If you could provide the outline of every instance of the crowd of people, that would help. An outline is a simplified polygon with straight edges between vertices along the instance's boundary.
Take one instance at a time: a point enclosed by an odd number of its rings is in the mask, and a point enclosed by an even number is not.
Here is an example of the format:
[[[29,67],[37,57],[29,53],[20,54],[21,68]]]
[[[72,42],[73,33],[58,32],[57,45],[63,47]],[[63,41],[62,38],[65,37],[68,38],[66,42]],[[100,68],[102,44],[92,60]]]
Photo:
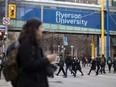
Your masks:
[[[109,73],[111,73],[111,69],[113,65],[114,71],[112,72],[116,73],[116,57],[113,59],[110,58],[110,56],[108,60],[105,60],[107,59],[103,56],[105,55],[102,55],[101,58],[99,54],[96,58],[91,59],[93,58],[89,58],[87,59],[86,57],[82,58],[78,58],[72,57],[71,56],[69,52],[66,58],[62,58],[64,57],[62,55],[58,56],[60,57],[60,60],[58,64],[59,68],[58,73],[56,75],[58,76],[61,71],[63,72],[63,76],[66,77],[67,77],[67,71],[69,70],[71,74],[72,74],[75,78],[78,70],[81,74],[82,77],[84,75],[82,71],[82,67],[87,67],[85,66],[90,67],[90,69],[88,75],[90,75],[92,70],[93,71],[94,71],[96,75],[99,75],[100,73],[102,74],[106,74],[106,70],[105,69],[107,64],[108,66]],[[82,62],[82,66],[81,64]]]

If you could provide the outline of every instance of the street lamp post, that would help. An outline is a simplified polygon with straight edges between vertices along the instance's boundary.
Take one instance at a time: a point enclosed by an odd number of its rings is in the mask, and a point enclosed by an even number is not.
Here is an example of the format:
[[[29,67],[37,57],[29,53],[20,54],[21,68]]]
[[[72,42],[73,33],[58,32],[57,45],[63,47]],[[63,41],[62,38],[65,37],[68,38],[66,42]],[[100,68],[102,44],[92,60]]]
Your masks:
[[[58,56],[60,53],[60,46],[58,44]]]
[[[6,37],[5,46],[5,54],[7,49],[7,45],[8,33],[8,27],[9,26],[5,25],[5,33]],[[7,19],[8,11],[8,0],[5,0],[5,16]]]
[[[109,51],[110,47],[109,42],[110,42],[109,37],[109,0],[106,0],[106,7],[107,19],[107,33],[106,46],[106,53],[107,51],[106,56],[107,61],[109,57]]]
[[[63,57],[65,57],[65,52],[66,48],[63,48]]]
[[[74,54],[74,46],[71,46],[71,55],[73,58]]]

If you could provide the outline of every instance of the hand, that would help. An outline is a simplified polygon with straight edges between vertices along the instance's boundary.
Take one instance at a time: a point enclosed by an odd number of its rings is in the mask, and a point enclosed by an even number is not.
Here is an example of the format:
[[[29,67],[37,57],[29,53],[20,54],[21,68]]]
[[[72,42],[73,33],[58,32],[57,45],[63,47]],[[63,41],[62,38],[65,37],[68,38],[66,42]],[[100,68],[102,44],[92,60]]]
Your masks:
[[[49,54],[51,55],[47,55],[48,60],[51,62],[55,61],[56,57],[56,54]]]

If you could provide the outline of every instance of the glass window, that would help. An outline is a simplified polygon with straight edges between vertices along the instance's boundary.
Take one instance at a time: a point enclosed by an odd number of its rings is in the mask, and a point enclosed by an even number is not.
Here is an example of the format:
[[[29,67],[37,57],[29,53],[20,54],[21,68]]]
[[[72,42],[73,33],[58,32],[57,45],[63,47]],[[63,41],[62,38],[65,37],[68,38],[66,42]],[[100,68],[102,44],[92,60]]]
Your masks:
[[[80,3],[93,4],[98,4],[98,0],[48,0],[51,1],[56,1],[67,2],[71,2]],[[23,0],[26,1],[49,1],[47,0]]]
[[[40,20],[41,16],[41,11],[39,6],[32,6],[31,4],[31,6],[27,4],[24,5],[24,4],[21,5],[20,3],[17,7],[17,19],[20,20],[27,20],[33,18],[39,18]]]
[[[113,6],[116,6],[116,0],[113,0]]]

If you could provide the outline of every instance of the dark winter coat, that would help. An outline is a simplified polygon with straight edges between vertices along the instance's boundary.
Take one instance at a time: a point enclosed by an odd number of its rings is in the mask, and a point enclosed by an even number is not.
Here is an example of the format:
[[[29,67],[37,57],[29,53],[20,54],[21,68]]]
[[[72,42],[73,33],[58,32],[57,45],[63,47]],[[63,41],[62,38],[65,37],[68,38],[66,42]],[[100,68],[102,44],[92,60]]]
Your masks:
[[[92,70],[95,70],[96,68],[96,61],[94,60],[92,60],[91,67]]]
[[[48,87],[48,83],[47,76],[46,68],[49,64],[49,62],[47,58],[44,58],[42,50],[40,46],[38,45],[40,44],[35,44],[34,47],[30,41],[24,41],[20,43],[22,44],[21,45],[19,49],[18,56],[18,63],[19,65],[22,69],[22,71],[20,75],[19,76],[17,85],[19,86],[17,87]]]
[[[66,65],[68,66],[72,66],[72,61],[71,56],[67,56],[67,58],[65,60]]]
[[[76,60],[76,70],[81,70],[80,60]]]
[[[59,67],[64,67],[64,59],[62,58],[60,58],[59,65],[58,63]]]
[[[114,59],[113,63],[113,67],[116,68],[116,59]]]
[[[96,61],[97,66],[100,66],[100,61],[101,61],[99,57],[98,58],[97,56]]]
[[[72,59],[71,62],[72,60],[72,70],[74,70],[75,72],[76,68],[76,59]]]

